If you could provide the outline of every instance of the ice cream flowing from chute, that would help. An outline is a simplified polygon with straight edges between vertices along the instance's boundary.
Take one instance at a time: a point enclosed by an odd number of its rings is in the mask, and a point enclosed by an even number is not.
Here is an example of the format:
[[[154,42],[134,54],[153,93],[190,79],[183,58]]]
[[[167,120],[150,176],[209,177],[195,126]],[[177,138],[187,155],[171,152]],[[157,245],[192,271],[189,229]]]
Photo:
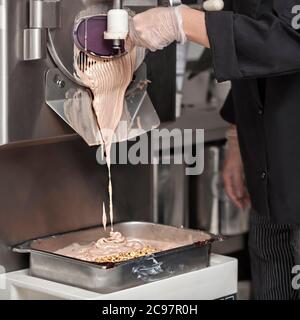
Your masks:
[[[96,42],[96,35],[100,35],[104,33],[105,29],[105,13],[99,11],[99,7],[95,7],[93,12],[90,8],[87,16],[81,13],[75,22],[74,33],[74,62],[75,76],[90,90],[92,99],[88,117],[80,117],[88,120],[85,124],[80,126],[86,128],[92,125],[94,133],[98,131],[98,144],[102,144],[102,150],[105,155],[108,171],[109,218],[111,226],[111,238],[114,239],[113,218],[113,193],[111,167],[111,155],[112,143],[127,140],[135,136],[140,135],[158,126],[159,120],[153,106],[149,114],[149,103],[148,110],[143,111],[143,102],[146,96],[146,89],[141,86],[139,82],[147,83],[146,74],[144,71],[145,78],[139,78],[135,80],[136,84],[132,86],[134,73],[141,65],[145,56],[145,50],[134,46],[130,41],[124,42],[121,51],[115,55],[110,42],[101,37],[101,41]],[[102,209],[102,222],[105,229],[108,221],[104,202]],[[77,121],[80,122],[80,120],[77,115]],[[93,117],[94,121],[89,122]],[[70,103],[65,105],[70,107]],[[126,124],[124,129],[124,121]]]

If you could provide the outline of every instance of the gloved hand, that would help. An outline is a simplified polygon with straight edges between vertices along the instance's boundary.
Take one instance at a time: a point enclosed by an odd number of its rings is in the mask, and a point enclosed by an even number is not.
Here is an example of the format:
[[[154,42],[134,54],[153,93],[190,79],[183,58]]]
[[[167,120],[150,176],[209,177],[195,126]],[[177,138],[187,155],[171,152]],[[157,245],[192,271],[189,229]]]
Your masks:
[[[182,5],[174,8],[162,8],[164,7],[154,8],[139,14],[130,19],[129,24],[129,39],[137,46],[146,48],[152,51],[161,50],[175,41],[182,43],[186,43],[186,36],[184,31],[181,10]]]
[[[222,174],[226,192],[229,197],[236,206],[241,209],[244,209],[250,206],[250,198],[247,189],[245,185],[243,164],[242,162],[238,140],[236,127],[232,126],[227,132],[227,140],[225,160],[224,166]]]

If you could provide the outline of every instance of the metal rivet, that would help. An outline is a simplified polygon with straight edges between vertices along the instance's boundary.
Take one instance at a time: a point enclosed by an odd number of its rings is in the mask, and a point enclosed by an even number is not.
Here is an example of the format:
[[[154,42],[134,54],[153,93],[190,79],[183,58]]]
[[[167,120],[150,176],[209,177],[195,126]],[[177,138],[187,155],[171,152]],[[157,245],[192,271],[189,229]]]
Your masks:
[[[65,86],[65,82],[63,80],[59,80],[58,82],[57,80],[57,84],[60,88],[64,88]]]
[[[59,86],[57,87],[64,88],[65,86],[65,81],[61,79],[60,78],[57,74],[54,78],[54,82]]]

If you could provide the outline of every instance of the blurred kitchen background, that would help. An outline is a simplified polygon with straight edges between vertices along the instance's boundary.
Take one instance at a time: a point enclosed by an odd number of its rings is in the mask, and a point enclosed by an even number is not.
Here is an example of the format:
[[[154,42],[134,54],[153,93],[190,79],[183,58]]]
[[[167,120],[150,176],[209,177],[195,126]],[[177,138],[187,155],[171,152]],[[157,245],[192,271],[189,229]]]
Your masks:
[[[173,123],[165,125],[169,128],[205,128],[205,166],[204,173],[199,176],[186,176],[183,169],[162,165],[157,168],[158,202],[158,213],[159,221],[168,224],[174,224],[178,226],[181,223],[191,228],[199,228],[214,233],[226,236],[227,240],[214,246],[213,251],[219,253],[236,257],[239,261],[239,299],[249,299],[250,293],[250,268],[247,244],[249,214],[249,210],[240,210],[235,207],[226,195],[222,181],[221,173],[225,155],[225,146],[226,142],[225,135],[228,125],[220,118],[219,111],[223,104],[230,89],[230,82],[217,83],[214,76],[210,51],[196,44],[190,43],[184,45],[177,45],[177,120]]]

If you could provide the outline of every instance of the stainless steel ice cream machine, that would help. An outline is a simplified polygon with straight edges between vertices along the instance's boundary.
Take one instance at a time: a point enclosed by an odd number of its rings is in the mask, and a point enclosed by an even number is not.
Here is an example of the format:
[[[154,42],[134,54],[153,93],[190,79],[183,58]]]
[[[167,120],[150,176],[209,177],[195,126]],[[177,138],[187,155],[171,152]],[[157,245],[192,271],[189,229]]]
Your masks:
[[[107,175],[106,168],[97,164],[95,154],[101,139],[91,106],[92,98],[89,90],[74,73],[74,45],[84,53],[78,57],[81,67],[88,63],[84,56],[85,52],[108,58],[123,53],[126,34],[126,23],[119,23],[130,12],[138,12],[160,5],[177,5],[182,1],[132,0],[116,1],[94,0],[1,0],[0,5],[0,198],[0,265],[7,272],[28,267],[28,256],[19,254],[15,251],[37,252],[35,248],[22,247],[12,250],[17,245],[33,239],[39,239],[86,230],[101,224],[101,202],[107,199]],[[127,136],[122,135],[118,142],[146,132],[155,127],[161,122],[174,120],[176,113],[176,43],[159,52],[144,54],[136,68],[134,76],[125,96],[126,110],[124,114]],[[114,192],[116,200],[114,206],[115,222],[130,221],[152,222],[155,203],[153,194],[153,166],[149,165],[113,165]],[[183,264],[173,263],[180,252],[190,261],[190,252],[172,251],[171,259],[177,274],[207,266],[209,262],[210,243],[220,238],[211,237],[208,241],[200,241],[195,232],[195,239],[190,247],[184,248],[197,252],[202,245],[204,254],[195,259],[185,268]],[[95,41],[94,24],[103,26],[102,32],[107,42]],[[188,231],[173,229],[183,237],[192,237]],[[151,232],[165,227],[144,224]],[[42,250],[37,254],[35,258],[45,257]],[[134,177],[135,183],[128,188],[128,182]],[[78,123],[78,114],[84,114]],[[140,86],[147,79],[147,86]],[[123,288],[122,282],[115,288]],[[125,7],[126,13],[120,13]],[[44,277],[37,271],[38,276]]]
[[[1,5],[0,71],[1,75],[0,93],[2,98],[0,105],[1,128],[0,133],[0,145],[4,145],[24,141],[47,139],[58,139],[74,133],[74,129],[84,136],[80,129],[70,123],[63,111],[63,102],[78,90],[85,88],[79,80],[74,77],[73,51],[74,43],[74,24],[77,17],[77,39],[86,36],[85,32],[93,28],[93,20],[84,19],[90,24],[87,28],[80,23],[82,16],[89,17],[101,13],[106,13],[115,8],[124,8],[136,12],[160,5],[176,5],[182,1],[169,1],[147,0],[143,1],[129,0],[120,1],[98,0],[2,0]],[[156,77],[157,64],[166,65],[166,56],[168,63],[160,77],[162,80],[168,73],[170,77],[174,77],[174,71],[169,65],[175,62],[174,45],[172,54],[168,48],[164,53],[148,56],[148,70],[141,68],[139,75],[142,79],[147,72],[147,78]],[[163,93],[154,94],[155,84],[148,90],[148,94],[144,92],[132,103],[128,100],[128,109],[131,113],[131,106],[136,104],[140,107],[133,107],[133,112],[145,107],[146,113],[148,104],[157,107],[161,99],[165,99]],[[117,14],[107,21],[106,37],[110,37],[114,46],[120,47],[122,38],[118,32],[124,28],[124,24],[115,26],[114,21],[119,21],[123,17]],[[169,101],[163,101],[164,108],[159,115],[163,121],[174,117],[172,110],[174,103],[174,97],[169,96]],[[55,112],[73,128],[58,120],[56,116],[48,106],[52,107]],[[172,81],[164,93],[170,93],[174,88]],[[97,144],[97,137],[92,142],[88,141],[89,144]],[[151,100],[147,99],[149,93]]]
[[[158,1],[153,0],[141,1],[80,1],[64,0],[60,1],[44,0],[14,0],[1,2],[1,37],[0,41],[1,53],[0,59],[1,75],[1,101],[0,108],[1,118],[0,145],[4,145],[29,140],[60,138],[74,133],[72,129],[64,123],[57,120],[56,116],[48,106],[52,108],[63,120],[72,125],[63,112],[64,102],[78,90],[86,88],[74,76],[73,55],[74,39],[73,35],[76,18],[82,14],[89,17],[100,13],[104,13],[117,6],[137,11],[143,10],[158,5]],[[77,27],[78,39],[85,36],[93,26],[93,20],[84,19],[89,23],[87,28],[82,24]],[[151,104],[144,91],[133,103],[143,105]],[[141,68],[139,77],[145,77],[146,69]],[[114,45],[122,40],[111,40]],[[89,144],[96,144],[98,141],[88,141]],[[110,37],[115,37],[112,29]],[[130,111],[132,105],[127,106]],[[119,15],[114,19],[120,19]],[[139,108],[133,108],[135,112]]]
[[[107,197],[107,172],[96,161],[96,149],[90,146],[99,144],[97,130],[86,135],[80,130],[87,127],[84,123],[77,127],[69,108],[76,97],[79,101],[76,107],[83,108],[91,103],[91,97],[87,88],[74,75],[74,44],[83,40],[78,46],[82,45],[86,50],[96,50],[94,41],[83,42],[87,34],[93,36],[93,19],[95,15],[105,19],[104,32],[110,32],[110,46],[100,48],[102,54],[112,55],[109,50],[122,50],[124,35],[115,34],[114,23],[110,30],[107,15],[111,9],[125,8],[129,11],[138,12],[160,5],[154,0],[141,1],[51,0],[2,0],[0,4],[0,174],[0,263],[7,271],[19,269],[28,263],[24,257],[12,253],[11,246],[36,237],[99,225],[101,216],[99,203]],[[176,46],[172,45],[165,50],[156,54],[148,53],[137,70],[128,91],[135,92],[135,86],[141,80],[149,79],[152,83],[127,99],[128,132],[135,129],[137,116],[139,112],[157,122],[175,119],[175,102]],[[137,179],[137,185],[141,183],[150,186],[150,164],[147,169],[137,166],[133,167],[129,165],[113,167],[116,188],[115,221],[121,221],[118,212],[122,212],[122,220],[152,220],[151,211],[151,204],[145,194],[134,200],[135,196],[127,193],[124,183],[133,173],[144,172]],[[139,207],[145,206],[142,215]],[[166,83],[163,91],[161,87],[162,82]]]

